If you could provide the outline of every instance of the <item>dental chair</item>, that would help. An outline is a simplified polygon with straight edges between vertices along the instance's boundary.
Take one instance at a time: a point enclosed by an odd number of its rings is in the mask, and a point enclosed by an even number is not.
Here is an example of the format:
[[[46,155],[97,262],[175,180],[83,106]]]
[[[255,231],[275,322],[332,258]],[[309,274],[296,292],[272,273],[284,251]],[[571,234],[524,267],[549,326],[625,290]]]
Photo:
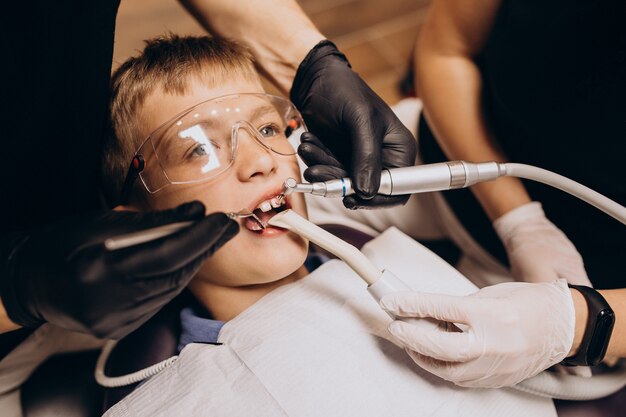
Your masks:
[[[97,386],[93,378],[96,353],[90,352],[86,354],[73,354],[55,358],[42,366],[23,387],[22,400],[26,417],[54,416],[79,417],[100,415],[125,397],[139,384],[123,387],[102,389]],[[179,313],[188,302],[190,295],[185,291],[141,327],[118,343],[107,361],[105,372],[109,377],[129,374],[175,355],[180,331]],[[613,395],[595,401],[579,402],[555,400],[558,417],[604,417],[623,416],[626,403],[626,387]],[[373,236],[341,225],[326,225],[324,228],[356,247],[361,248]],[[446,242],[434,242],[425,245],[452,264],[458,259],[458,251]],[[335,257],[317,246],[316,251]]]
[[[93,371],[99,352],[95,351],[59,355],[51,358],[38,368],[21,389],[21,398],[23,410],[25,417],[48,417],[52,416],[67,417],[89,417],[101,415],[104,389],[95,382],[93,375]],[[0,410],[0,415],[4,414]]]

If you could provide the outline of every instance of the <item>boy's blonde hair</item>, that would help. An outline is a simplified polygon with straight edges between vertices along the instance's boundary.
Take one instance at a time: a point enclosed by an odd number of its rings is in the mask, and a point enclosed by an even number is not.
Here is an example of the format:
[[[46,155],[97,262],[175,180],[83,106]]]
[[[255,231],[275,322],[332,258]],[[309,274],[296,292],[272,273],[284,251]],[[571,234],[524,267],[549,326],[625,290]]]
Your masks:
[[[104,145],[102,167],[102,184],[109,204],[114,205],[118,202],[123,182],[134,152],[146,138],[141,136],[140,129],[139,110],[147,97],[156,90],[161,89],[165,94],[182,95],[188,93],[190,81],[194,77],[201,80],[210,87],[215,87],[228,80],[239,79],[255,81],[259,80],[251,53],[244,47],[232,41],[218,38],[169,35],[146,41],[146,46],[139,56],[129,58],[112,74],[109,125]]]

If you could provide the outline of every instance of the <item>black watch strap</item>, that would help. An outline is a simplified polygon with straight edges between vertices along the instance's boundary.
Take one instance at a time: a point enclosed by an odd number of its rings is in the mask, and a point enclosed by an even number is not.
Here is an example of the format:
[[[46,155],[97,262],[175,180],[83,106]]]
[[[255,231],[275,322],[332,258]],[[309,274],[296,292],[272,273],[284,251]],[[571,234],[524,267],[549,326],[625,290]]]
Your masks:
[[[576,355],[571,357],[565,358],[561,363],[567,366],[594,366],[599,364],[603,359],[606,353],[612,332],[615,320],[614,313],[610,306],[603,296],[597,291],[591,287],[568,284],[569,287],[578,290],[584,297],[588,307],[588,316],[586,328],[580,346]]]

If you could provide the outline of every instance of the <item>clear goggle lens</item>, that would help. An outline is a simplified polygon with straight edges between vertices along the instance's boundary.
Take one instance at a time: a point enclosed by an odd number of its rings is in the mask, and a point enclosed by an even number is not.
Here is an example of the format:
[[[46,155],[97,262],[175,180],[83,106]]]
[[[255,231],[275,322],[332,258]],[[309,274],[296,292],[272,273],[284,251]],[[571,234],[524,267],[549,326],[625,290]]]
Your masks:
[[[208,181],[226,171],[235,161],[239,137],[244,132],[266,150],[285,156],[296,154],[296,148],[301,134],[306,128],[301,115],[290,101],[280,97],[255,93],[224,96],[201,103],[183,112],[161,126],[150,135],[135,154],[141,155],[145,163],[145,167],[139,175],[147,190],[153,194],[169,184],[184,184]]]

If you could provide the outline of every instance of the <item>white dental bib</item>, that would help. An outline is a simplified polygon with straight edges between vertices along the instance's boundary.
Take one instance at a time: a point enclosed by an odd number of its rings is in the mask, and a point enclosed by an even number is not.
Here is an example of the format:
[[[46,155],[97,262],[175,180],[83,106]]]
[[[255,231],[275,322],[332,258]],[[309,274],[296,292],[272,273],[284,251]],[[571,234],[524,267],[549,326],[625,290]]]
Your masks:
[[[219,416],[360,416],[477,416],[557,416],[552,401],[507,389],[469,389],[457,387],[419,368],[402,349],[393,344],[386,328],[391,320],[370,297],[362,280],[341,261],[333,260],[321,266],[307,277],[273,291],[224,326],[219,337],[220,345],[190,344],[181,353],[177,361],[142,385],[108,412],[105,416],[185,416],[196,415]],[[454,294],[465,294],[475,291],[475,287],[448,264],[404,234],[392,228],[367,244],[362,250],[374,263],[391,271],[411,287],[416,290]]]

